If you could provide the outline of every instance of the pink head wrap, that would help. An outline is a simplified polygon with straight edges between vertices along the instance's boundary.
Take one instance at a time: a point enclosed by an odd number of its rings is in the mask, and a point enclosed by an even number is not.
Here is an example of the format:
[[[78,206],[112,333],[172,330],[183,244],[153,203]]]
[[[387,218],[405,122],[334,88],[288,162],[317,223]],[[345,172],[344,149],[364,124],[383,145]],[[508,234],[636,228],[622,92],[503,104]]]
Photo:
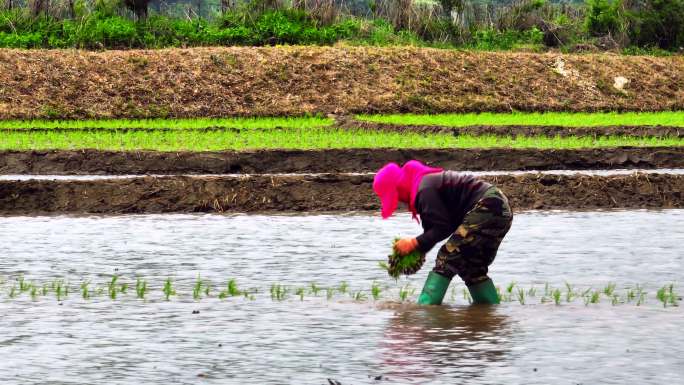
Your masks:
[[[421,180],[423,176],[430,173],[441,172],[442,168],[431,168],[416,160],[411,160],[405,164],[401,168],[395,163],[389,163],[379,170],[374,178],[373,189],[380,199],[382,208],[381,211],[383,219],[389,218],[396,209],[399,201],[407,203],[414,219],[418,220],[417,213],[415,207],[415,200]]]

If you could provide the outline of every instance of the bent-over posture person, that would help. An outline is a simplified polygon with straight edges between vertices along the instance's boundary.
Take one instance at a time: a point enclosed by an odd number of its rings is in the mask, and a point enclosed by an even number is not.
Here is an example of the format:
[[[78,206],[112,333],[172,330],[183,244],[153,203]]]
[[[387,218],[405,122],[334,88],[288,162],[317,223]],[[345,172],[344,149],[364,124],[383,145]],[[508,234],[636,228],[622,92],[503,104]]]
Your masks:
[[[403,256],[417,250],[425,254],[443,239],[450,238],[439,250],[434,268],[429,274],[418,300],[419,304],[441,304],[451,280],[456,275],[462,278],[469,290],[474,303],[494,304],[500,302],[495,287],[488,275],[488,267],[493,261],[502,240],[510,228],[512,221],[512,212],[506,196],[496,187],[471,175],[429,167],[416,160],[412,160],[400,167],[395,163],[389,163],[379,170],[374,179],[373,188],[381,201],[383,219],[388,218],[397,209],[399,201],[405,203],[415,219],[423,224],[424,233],[417,237],[399,239],[394,246],[396,251]]]

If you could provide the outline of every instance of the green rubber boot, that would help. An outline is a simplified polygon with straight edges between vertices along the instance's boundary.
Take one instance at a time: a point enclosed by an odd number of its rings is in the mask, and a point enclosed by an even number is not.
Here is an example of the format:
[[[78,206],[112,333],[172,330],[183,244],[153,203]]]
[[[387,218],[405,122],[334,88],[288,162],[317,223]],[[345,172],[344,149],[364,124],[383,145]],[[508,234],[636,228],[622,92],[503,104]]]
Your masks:
[[[427,278],[417,303],[421,305],[441,305],[451,280],[435,272],[431,271]]]
[[[473,304],[499,304],[500,302],[498,294],[492,280],[488,279],[479,283],[468,287],[470,293],[473,300]]]

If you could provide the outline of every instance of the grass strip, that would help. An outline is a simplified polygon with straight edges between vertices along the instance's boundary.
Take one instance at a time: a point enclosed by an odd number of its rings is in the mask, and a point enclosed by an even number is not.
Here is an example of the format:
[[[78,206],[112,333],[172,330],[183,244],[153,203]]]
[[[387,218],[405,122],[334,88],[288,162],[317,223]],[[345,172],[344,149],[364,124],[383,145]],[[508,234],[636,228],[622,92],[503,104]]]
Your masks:
[[[262,129],[285,128],[309,128],[329,126],[333,124],[333,119],[318,117],[250,117],[248,118],[204,118],[182,119],[117,119],[95,120],[10,120],[0,121],[0,129],[50,129],[61,130],[76,129],[80,130],[93,129],[154,129],[161,128],[175,130],[186,130],[210,128]]]
[[[560,113],[556,112],[538,113],[526,113],[522,112],[506,113],[482,113],[418,115],[414,114],[370,115],[356,115],[358,120],[380,123],[400,125],[417,125],[457,127],[484,125],[496,126],[509,125],[536,126],[594,127],[605,126],[661,126],[684,127],[684,111],[640,112],[617,113],[613,112],[585,113]]]
[[[407,149],[430,148],[520,148],[565,149],[612,147],[627,146],[657,147],[670,146],[684,146],[684,138],[647,138],[614,136],[606,137],[546,137],[456,136],[449,134],[429,134],[315,128],[309,129],[259,130],[237,132],[233,131],[126,131],[122,132],[100,131],[6,131],[0,134],[0,150],[42,150],[55,149],[72,150],[81,149],[114,150],[202,151],[268,149],[333,149],[356,148],[403,148]]]

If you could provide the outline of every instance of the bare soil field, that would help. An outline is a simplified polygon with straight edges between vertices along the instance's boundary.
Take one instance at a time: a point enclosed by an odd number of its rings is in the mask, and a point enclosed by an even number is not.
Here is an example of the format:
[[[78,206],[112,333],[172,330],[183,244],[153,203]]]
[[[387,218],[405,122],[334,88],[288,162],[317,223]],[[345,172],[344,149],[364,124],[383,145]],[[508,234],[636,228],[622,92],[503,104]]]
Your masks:
[[[91,52],[75,50],[0,50],[0,119],[71,118],[217,117],[234,116],[292,116],[315,113],[328,114],[426,112],[535,111],[656,111],[684,109],[684,59],[680,57],[647,57],[594,54],[587,55],[473,52],[422,48],[334,47],[288,47],[235,47]]]
[[[531,149],[487,149],[411,150],[389,149],[297,150],[230,151],[220,152],[168,152],[146,151],[135,152],[86,150],[82,151],[0,151],[0,174],[86,175],[95,174],[115,175],[148,174],[297,173],[351,173],[374,172],[388,162],[402,163],[412,159],[419,159],[427,163],[448,169],[478,171],[507,170],[555,170],[624,169],[684,168],[684,147],[624,147],[620,148],[547,150]]]
[[[191,177],[187,176],[149,177],[92,181],[0,181],[0,214],[9,215],[56,213],[95,213],[108,214],[131,213],[208,212],[304,212],[378,210],[378,201],[371,189],[372,175],[341,175],[329,174],[313,176]],[[483,178],[499,186],[509,197],[515,210],[539,209],[672,208],[682,207],[684,194],[684,175],[657,175],[640,174],[609,176],[566,175],[497,175]]]

